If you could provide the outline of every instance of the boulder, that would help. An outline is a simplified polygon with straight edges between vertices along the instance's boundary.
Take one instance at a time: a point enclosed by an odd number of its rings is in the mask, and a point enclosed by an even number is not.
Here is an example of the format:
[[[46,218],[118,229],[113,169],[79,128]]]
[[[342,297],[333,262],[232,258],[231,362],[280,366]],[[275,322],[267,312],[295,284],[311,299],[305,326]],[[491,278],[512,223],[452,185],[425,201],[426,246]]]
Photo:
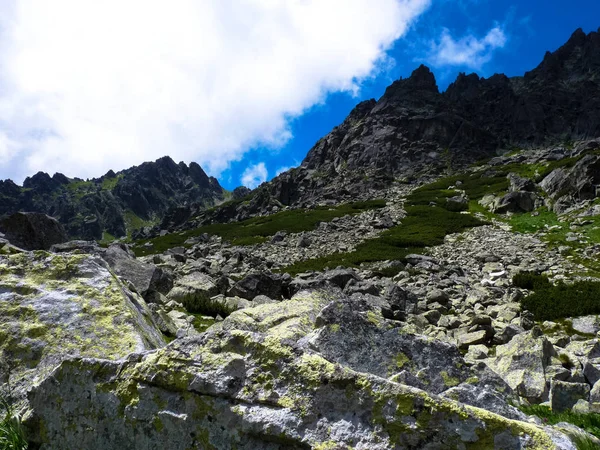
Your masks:
[[[189,312],[209,314],[220,314],[220,310],[213,308],[212,298],[221,292],[215,280],[208,275],[201,272],[193,272],[176,280],[172,289],[167,295],[168,300],[183,304]]]
[[[264,295],[273,299],[281,299],[287,293],[285,279],[282,275],[263,272],[259,272],[248,275],[233,285],[227,294],[230,296],[237,296],[248,300],[252,300],[259,295]]]
[[[545,368],[550,364],[550,360],[556,353],[551,343],[542,334],[536,326],[531,332],[523,333],[512,338],[510,342],[496,347],[496,357],[486,360],[486,364],[499,375],[521,396],[535,402],[546,401],[548,394],[545,373]]]
[[[158,292],[163,294],[167,294],[173,286],[172,278],[166,272],[152,264],[143,263],[137,260],[131,251],[123,244],[112,244],[102,255],[103,259],[107,261],[111,268],[116,274],[132,283],[140,294],[144,296],[152,292]]]
[[[504,214],[508,212],[529,212],[534,210],[536,205],[537,196],[534,192],[518,191],[514,192],[510,192],[493,204],[493,212],[497,214]]]
[[[21,397],[31,385],[51,372],[62,360],[71,356],[92,357],[116,360],[126,357],[130,353],[153,349],[164,345],[163,337],[152,319],[151,312],[141,297],[130,291],[110,272],[102,259],[82,254],[52,254],[44,252],[35,252],[8,256],[0,256],[0,357],[9,367],[8,377],[14,391]]]
[[[561,412],[567,410],[571,410],[576,403],[580,400],[588,401],[590,396],[590,386],[585,383],[573,383],[556,380],[552,380],[550,391],[550,403],[551,407],[554,412]]]
[[[26,250],[49,250],[52,245],[62,243],[68,240],[67,235],[63,227],[56,219],[41,213],[27,212],[18,212],[0,221],[0,231],[5,234],[5,238],[9,240],[11,244]]]
[[[303,293],[291,300],[236,312],[198,337],[179,339],[163,349],[130,358],[118,363],[95,359],[71,359],[64,362],[29,393],[32,414],[25,423],[32,444],[50,450],[69,448],[142,448],[150,450],[169,448],[229,448],[261,450],[316,448],[367,448],[375,450],[394,448],[487,448],[500,442],[503,448],[556,448],[558,442],[570,442],[565,435],[533,424],[514,420],[354,369],[327,358],[309,347],[318,310],[333,300],[327,293]],[[336,328],[322,324],[333,333]]]

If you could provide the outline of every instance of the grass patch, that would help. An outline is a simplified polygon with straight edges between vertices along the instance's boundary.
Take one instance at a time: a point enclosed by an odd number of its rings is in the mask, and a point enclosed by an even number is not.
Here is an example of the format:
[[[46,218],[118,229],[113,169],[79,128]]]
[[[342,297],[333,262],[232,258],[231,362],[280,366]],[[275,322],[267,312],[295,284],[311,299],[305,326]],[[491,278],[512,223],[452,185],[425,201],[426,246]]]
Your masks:
[[[548,406],[538,405],[533,405],[529,406],[523,406],[519,408],[527,415],[533,415],[539,417],[545,422],[551,425],[554,425],[560,422],[568,422],[584,430],[598,438],[600,438],[600,414],[594,413],[585,414],[575,413],[571,411],[556,412],[551,410]],[[598,447],[590,447],[594,449]]]
[[[155,225],[155,221],[149,220],[145,220],[141,218],[132,211],[127,209],[124,214],[124,219],[126,227],[128,237],[132,236],[131,235],[132,231],[146,227]]]
[[[403,261],[408,254],[422,252],[425,247],[442,244],[446,235],[463,231],[472,227],[483,225],[483,222],[470,215],[450,211],[438,206],[427,206],[418,205],[406,207],[407,216],[401,224],[382,233],[376,238],[367,240],[358,245],[353,252],[345,253],[338,253],[322,257],[298,262],[281,270],[294,275],[301,272],[322,270],[327,267],[332,268],[339,266],[350,267],[357,267],[364,263],[392,260]]]
[[[555,285],[534,279],[530,280],[524,280],[523,284],[530,281],[535,291],[521,300],[522,307],[532,313],[536,321],[554,320],[596,314],[600,314],[600,282],[584,281],[578,281],[572,284],[568,284],[561,282]]]
[[[549,288],[551,284],[547,276],[537,274],[533,272],[521,272],[515,275],[514,274],[512,281],[514,286],[524,289],[531,290]]]
[[[112,178],[105,178],[102,180],[101,187],[102,190],[113,190],[121,179],[122,179],[124,175],[120,174]]]
[[[176,246],[184,246],[187,239],[206,233],[219,236],[233,245],[250,245],[264,242],[279,231],[285,230],[289,233],[297,233],[314,229],[319,222],[329,222],[335,218],[351,214],[357,214],[366,210],[382,208],[386,204],[385,200],[373,200],[340,205],[336,208],[320,207],[309,210],[300,209],[284,211],[267,216],[252,218],[244,221],[233,223],[208,225],[176,234],[171,234],[139,242],[134,250],[138,256],[154,253],[159,253]],[[150,248],[144,248],[140,247],[148,241],[154,245]]]
[[[28,448],[28,444],[20,418],[9,401],[0,395],[0,449],[5,450],[25,450]]]

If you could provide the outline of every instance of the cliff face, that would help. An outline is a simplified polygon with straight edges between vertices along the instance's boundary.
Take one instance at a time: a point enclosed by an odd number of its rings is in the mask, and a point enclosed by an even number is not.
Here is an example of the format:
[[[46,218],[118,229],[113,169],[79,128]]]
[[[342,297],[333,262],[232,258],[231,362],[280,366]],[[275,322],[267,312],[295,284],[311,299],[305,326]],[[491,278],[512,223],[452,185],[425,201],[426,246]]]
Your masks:
[[[10,180],[0,181],[0,216],[17,211],[30,211],[41,212],[57,218],[65,227],[71,238],[101,239],[105,232],[117,237],[124,236],[127,232],[144,225],[160,222],[169,211],[179,206],[188,205],[200,208],[209,207],[223,201],[225,192],[216,179],[207,175],[198,164],[192,163],[188,166],[183,163],[176,164],[170,157],[163,157],[154,162],[148,162],[117,173],[110,171],[101,178],[85,181],[78,179],[70,179],[61,174],[50,175],[41,172],[25,180],[22,188]]]
[[[579,28],[567,43],[553,53],[548,52],[539,66],[521,77],[508,77],[499,73],[487,79],[474,74],[462,74],[443,93],[439,92],[434,76],[426,66],[420,66],[409,78],[395,81],[378,101],[371,100],[360,103],[343,122],[311,149],[300,167],[283,174],[264,187],[272,197],[285,205],[309,201],[315,198],[326,199],[348,191],[353,195],[385,184],[391,178],[409,178],[425,171],[434,171],[452,165],[471,162],[495,154],[497,150],[515,147],[528,148],[542,145],[600,136],[600,32],[586,34]]]

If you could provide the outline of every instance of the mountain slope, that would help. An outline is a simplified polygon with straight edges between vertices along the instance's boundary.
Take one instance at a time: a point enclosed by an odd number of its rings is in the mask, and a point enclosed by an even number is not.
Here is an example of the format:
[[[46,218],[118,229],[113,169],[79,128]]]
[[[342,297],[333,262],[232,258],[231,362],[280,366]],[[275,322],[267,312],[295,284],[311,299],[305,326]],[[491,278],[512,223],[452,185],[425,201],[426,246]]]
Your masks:
[[[0,181],[0,216],[17,211],[30,211],[41,212],[56,217],[65,227],[71,238],[102,239],[104,232],[119,238],[141,226],[160,222],[169,210],[178,206],[187,205],[202,208],[213,206],[224,200],[226,192],[214,177],[208,177],[198,164],[192,163],[188,166],[183,163],[176,164],[168,155],[153,162],[147,162],[117,173],[110,171],[101,178],[85,181],[78,179],[70,179],[58,173],[51,177],[42,171],[24,181],[22,188],[10,180]]]

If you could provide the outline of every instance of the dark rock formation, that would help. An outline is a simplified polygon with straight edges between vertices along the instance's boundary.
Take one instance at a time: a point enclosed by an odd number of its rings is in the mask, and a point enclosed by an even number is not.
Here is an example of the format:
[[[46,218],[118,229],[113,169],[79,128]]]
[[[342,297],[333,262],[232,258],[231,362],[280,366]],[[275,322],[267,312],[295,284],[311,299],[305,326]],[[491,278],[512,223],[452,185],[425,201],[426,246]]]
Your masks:
[[[57,220],[44,214],[28,212],[20,212],[11,215],[0,222],[0,230],[11,243],[16,246],[26,250],[48,250],[52,245],[67,242],[67,236],[63,227]]]
[[[176,164],[170,157],[163,157],[154,162],[147,162],[118,173],[110,171],[101,178],[85,181],[78,179],[70,179],[60,173],[51,177],[45,173],[41,172],[25,180],[22,188],[10,180],[0,181],[0,217],[18,211],[36,211],[56,217],[65,227],[69,237],[90,240],[102,238],[104,231],[118,238],[141,226],[159,223],[167,217],[181,218],[180,208],[190,211],[190,206],[197,210],[213,206],[224,200],[224,191],[215,178],[207,176],[198,164],[192,163],[188,166],[183,163]],[[184,216],[184,222],[190,216]]]

